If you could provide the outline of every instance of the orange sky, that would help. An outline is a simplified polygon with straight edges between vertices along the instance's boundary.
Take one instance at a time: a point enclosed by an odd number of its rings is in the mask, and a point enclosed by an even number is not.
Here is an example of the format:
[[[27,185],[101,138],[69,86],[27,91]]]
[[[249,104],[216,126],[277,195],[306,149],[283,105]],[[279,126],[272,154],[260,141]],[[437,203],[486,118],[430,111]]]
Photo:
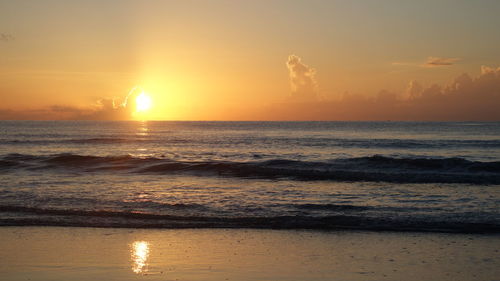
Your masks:
[[[369,1],[105,1],[0,1],[0,119],[144,119],[167,120],[500,120],[500,70],[500,42],[499,20],[500,1],[399,1],[395,0]],[[134,99],[142,90],[152,98],[152,108],[146,112],[136,113]],[[124,102],[130,93],[129,105],[125,107]],[[141,91],[130,91],[139,86]]]

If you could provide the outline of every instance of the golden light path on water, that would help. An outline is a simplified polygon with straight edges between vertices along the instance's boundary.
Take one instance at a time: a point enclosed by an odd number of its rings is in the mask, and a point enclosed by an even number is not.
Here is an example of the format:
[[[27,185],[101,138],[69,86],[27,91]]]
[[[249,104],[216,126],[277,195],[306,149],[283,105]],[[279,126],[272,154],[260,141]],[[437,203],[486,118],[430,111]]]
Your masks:
[[[149,244],[148,242],[144,241],[135,241],[132,245],[131,250],[132,268],[133,272],[137,274],[142,274],[146,273],[148,269],[147,268],[148,264],[147,261],[149,254],[150,249]]]

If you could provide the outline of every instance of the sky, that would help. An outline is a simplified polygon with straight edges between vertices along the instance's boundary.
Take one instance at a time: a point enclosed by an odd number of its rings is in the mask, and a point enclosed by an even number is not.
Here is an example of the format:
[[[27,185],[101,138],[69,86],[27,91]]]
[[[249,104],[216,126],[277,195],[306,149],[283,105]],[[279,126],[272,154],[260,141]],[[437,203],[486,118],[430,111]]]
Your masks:
[[[108,0],[62,1],[30,0],[20,1],[0,0],[0,119],[166,120],[424,120],[428,121],[469,120],[500,120],[500,45],[500,0],[423,0],[419,1],[397,0],[293,1],[156,1]],[[151,109],[137,111],[136,97],[144,92],[151,100]]]

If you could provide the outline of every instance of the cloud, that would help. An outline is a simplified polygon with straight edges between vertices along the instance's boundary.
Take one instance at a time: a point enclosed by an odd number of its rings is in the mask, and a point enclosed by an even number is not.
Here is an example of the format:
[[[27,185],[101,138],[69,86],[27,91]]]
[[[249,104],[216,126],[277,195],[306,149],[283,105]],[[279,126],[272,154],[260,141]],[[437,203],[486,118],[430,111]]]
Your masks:
[[[421,66],[426,67],[433,67],[448,66],[452,65],[456,62],[460,60],[460,58],[452,58],[434,57],[428,57],[426,62]]]
[[[290,81],[291,85],[291,99],[295,101],[308,101],[317,99],[317,83],[315,77],[316,70],[302,63],[301,58],[295,55],[290,55],[287,60],[286,64],[289,70]]]
[[[495,68],[484,65],[482,65],[481,68],[481,75],[490,75],[490,74],[494,76],[500,74],[500,67]]]
[[[0,42],[7,42],[13,40],[14,40],[14,36],[10,34],[2,33],[0,33]]]
[[[410,81],[407,87],[399,92],[382,90],[375,95],[365,95],[346,93],[342,95],[333,93],[328,96],[337,96],[337,99],[289,99],[283,102],[271,104],[261,108],[250,107],[246,106],[228,108],[226,112],[231,112],[218,119],[247,120],[355,120],[366,121],[370,120],[433,121],[500,121],[500,67],[482,66],[479,74],[475,76],[467,74],[460,75],[445,85],[434,84],[425,86],[417,81]],[[86,107],[75,107],[60,105],[56,105],[44,108],[19,111],[9,110],[0,110],[0,119],[33,120],[130,120],[135,109],[135,96],[141,92],[141,88],[135,88],[121,98],[103,98]],[[206,116],[200,118],[211,118]]]
[[[395,66],[407,66],[424,67],[429,68],[433,67],[437,67],[450,66],[461,60],[461,58],[453,58],[437,57],[433,57],[431,56],[427,58],[427,59],[424,63],[404,62],[399,61],[390,63]]]
[[[406,90],[404,94],[404,97],[411,100],[417,99],[420,97],[423,90],[423,88],[421,84],[417,81],[415,80],[411,80],[413,81],[410,81]]]
[[[345,93],[336,100],[327,100],[312,102],[274,104],[267,107],[260,116],[262,119],[279,120],[392,120],[411,121],[415,120],[430,121],[500,121],[500,71],[500,67],[496,68],[483,66],[479,75],[475,77],[465,74],[460,75],[446,85],[433,84],[426,87],[416,81],[410,81],[407,88],[400,92],[392,92],[382,89],[376,96],[369,96]]]
[[[96,120],[127,120],[131,119],[132,115],[135,110],[136,106],[135,101],[135,97],[140,94],[143,90],[139,87],[133,87],[129,92],[124,98],[103,98],[98,100],[94,108],[91,112],[81,112],[74,117],[75,119]]]
[[[85,107],[78,107],[62,105],[54,105],[42,108],[34,109],[16,110],[0,109],[0,120],[130,120],[136,108],[135,97],[143,91],[140,87],[134,87],[124,98],[102,98],[97,100],[95,104]]]
[[[0,120],[68,120],[79,119],[74,116],[80,116],[84,112],[91,112],[88,110],[67,106],[54,105],[49,107],[32,109],[17,110],[7,109],[0,109]]]

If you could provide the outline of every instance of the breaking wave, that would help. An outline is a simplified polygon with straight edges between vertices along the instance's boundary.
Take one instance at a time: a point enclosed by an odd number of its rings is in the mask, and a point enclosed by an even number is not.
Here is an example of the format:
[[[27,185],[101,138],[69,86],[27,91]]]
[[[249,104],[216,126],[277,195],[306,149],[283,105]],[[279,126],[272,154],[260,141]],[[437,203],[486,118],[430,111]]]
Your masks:
[[[492,162],[471,161],[463,158],[400,158],[376,155],[375,156],[334,159],[322,162],[279,159],[260,161],[239,162],[233,161],[177,161],[163,158],[147,157],[134,157],[129,155],[113,156],[96,156],[65,153],[61,154],[40,156],[19,154],[7,154],[0,158],[0,171],[7,172],[22,170],[61,170],[83,172],[96,172],[117,171],[144,174],[159,174],[186,173],[233,177],[258,178],[287,178],[299,180],[362,181],[375,181],[405,183],[463,183],[486,184],[500,184],[500,161]]]
[[[356,230],[389,231],[451,232],[462,233],[500,233],[500,226],[494,223],[481,222],[442,221],[423,219],[385,218],[355,215],[307,216],[257,216],[233,217],[201,216],[185,216],[165,215],[136,212],[114,211],[102,211],[51,209],[15,206],[0,206],[0,213],[4,213],[0,219],[0,226],[67,226],[90,227],[114,227],[137,228],[246,228],[269,229],[306,229],[329,230]],[[10,216],[4,215],[8,213],[13,214]]]

